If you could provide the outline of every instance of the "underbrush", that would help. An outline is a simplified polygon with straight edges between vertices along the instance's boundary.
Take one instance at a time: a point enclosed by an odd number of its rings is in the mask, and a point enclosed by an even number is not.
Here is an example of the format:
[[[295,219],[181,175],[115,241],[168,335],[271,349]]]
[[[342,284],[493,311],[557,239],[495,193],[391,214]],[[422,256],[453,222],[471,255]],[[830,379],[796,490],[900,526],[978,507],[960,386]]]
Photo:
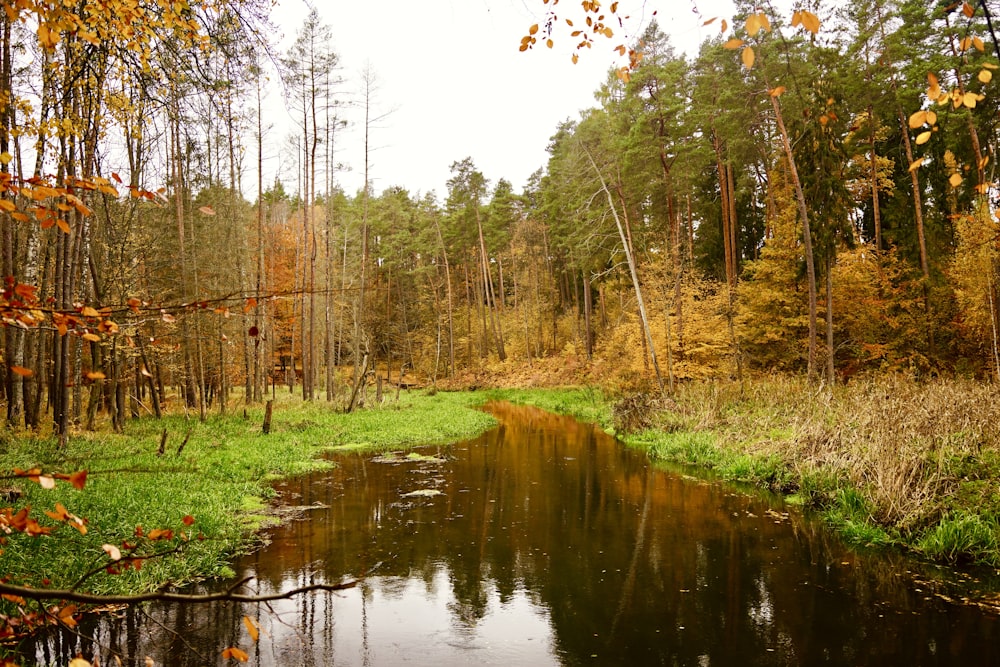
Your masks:
[[[725,479],[744,481],[791,495],[790,500],[818,510],[852,542],[864,544],[900,544],[942,562],[974,561],[1000,567],[1000,404],[997,387],[970,382],[937,380],[923,383],[895,377],[883,377],[834,387],[812,384],[801,378],[769,377],[745,383],[695,383],[682,385],[670,399],[643,402],[631,396],[619,401],[617,411],[628,410],[631,421],[641,428],[618,432],[628,443],[646,448],[653,458],[709,467]]]

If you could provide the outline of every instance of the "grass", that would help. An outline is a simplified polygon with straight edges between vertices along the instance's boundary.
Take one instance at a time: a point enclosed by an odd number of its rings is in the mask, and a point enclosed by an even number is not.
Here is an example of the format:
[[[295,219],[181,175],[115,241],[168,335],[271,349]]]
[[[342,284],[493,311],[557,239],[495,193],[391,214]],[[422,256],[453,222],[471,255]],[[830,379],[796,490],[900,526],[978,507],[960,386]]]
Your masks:
[[[168,550],[180,545],[182,553],[143,561],[141,570],[128,569],[115,576],[102,571],[88,578],[82,589],[97,593],[137,593],[156,589],[167,583],[178,585],[207,577],[232,575],[228,564],[234,554],[251,546],[253,532],[262,525],[273,480],[331,466],[322,456],[327,451],[346,449],[386,450],[471,437],[493,426],[493,418],[474,408],[482,398],[468,394],[439,394],[432,396],[408,393],[397,403],[344,415],[323,402],[307,404],[286,395],[276,402],[271,434],[261,434],[262,407],[226,416],[212,415],[203,423],[176,415],[128,422],[126,433],[78,433],[63,451],[52,439],[4,432],[0,446],[0,470],[40,468],[47,472],[89,471],[85,490],[78,491],[63,482],[50,491],[24,479],[8,481],[23,492],[13,511],[30,505],[32,517],[44,526],[59,526],[52,536],[29,537],[19,532],[9,535],[0,555],[0,569],[11,583],[64,589],[78,583],[84,574],[106,562],[102,544],[140,543],[135,529],[173,529],[175,540],[144,544],[143,550]],[[53,510],[58,503],[88,522],[86,536],[45,516],[43,510]],[[157,456],[162,431],[169,433],[164,455]],[[183,521],[188,514],[195,520],[189,528]]]
[[[595,389],[539,390],[505,390],[495,396],[596,422],[631,445],[646,450],[653,460],[700,467],[721,479],[748,483],[786,495],[789,501],[817,511],[849,542],[860,545],[900,547],[941,563],[978,563],[1000,568],[1000,397],[997,386],[958,380],[914,381],[899,377],[857,379],[847,386],[820,386],[799,378],[775,376],[740,384],[727,382],[682,384],[669,399],[641,393],[614,397]]]

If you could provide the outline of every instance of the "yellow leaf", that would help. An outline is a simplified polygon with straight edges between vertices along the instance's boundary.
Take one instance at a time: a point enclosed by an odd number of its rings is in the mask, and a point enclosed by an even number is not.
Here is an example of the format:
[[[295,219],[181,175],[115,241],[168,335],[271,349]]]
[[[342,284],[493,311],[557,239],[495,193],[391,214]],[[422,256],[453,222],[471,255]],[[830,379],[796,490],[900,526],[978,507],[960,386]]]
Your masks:
[[[772,97],[779,97],[786,91],[786,87],[782,86],[777,86],[769,91],[769,95]]]
[[[923,110],[914,113],[909,117],[908,124],[911,129],[916,129],[922,126],[927,120],[927,112]]]
[[[732,38],[723,44],[724,49],[734,50],[741,47],[745,44],[744,40],[736,38]]]
[[[100,342],[101,338],[97,335],[89,332],[82,335],[81,337],[85,340],[92,342]],[[88,378],[92,375],[88,373]],[[95,378],[90,378],[93,379]]]
[[[75,657],[69,662],[68,667],[92,667],[91,663],[84,659],[79,657]]]
[[[961,184],[963,180],[962,176],[958,173],[953,173],[949,179],[949,182],[953,188],[957,188]]]
[[[978,99],[976,94],[970,92],[966,92],[962,99],[962,104],[968,108],[972,109],[976,107],[977,101]]]
[[[211,216],[216,214],[213,208],[209,206],[203,206],[198,209],[202,214]]]
[[[9,152],[3,151],[0,155],[0,164],[7,165],[12,161],[13,157]]]
[[[928,110],[926,114],[926,123],[932,126],[935,125],[937,120],[937,116],[936,112]]]
[[[931,138],[932,132],[926,131],[918,135],[916,139],[916,144],[921,145],[928,142]]]
[[[552,49],[554,45],[554,41],[551,38],[547,39],[546,44],[547,48]]]
[[[963,52],[967,51],[972,45],[972,37],[966,36],[960,40],[959,45],[959,50]]]
[[[579,58],[578,54],[574,53],[572,56],[571,60],[574,65],[578,63]]]
[[[99,311],[98,311],[92,307],[88,306],[84,306],[81,310],[81,314],[86,317],[99,317],[100,315]]]
[[[744,48],[741,54],[742,63],[748,70],[752,68],[755,61],[755,54],[753,48],[749,47]]]
[[[985,84],[989,83],[992,79],[993,75],[991,71],[987,69],[984,69],[979,72],[978,77],[979,81]]]
[[[52,30],[47,23],[40,23],[37,30],[37,35],[41,46],[46,49],[53,49],[58,43],[60,38],[58,30]]]
[[[973,38],[973,44],[978,51],[984,52],[985,48],[985,45],[983,41],[980,37],[977,36]]]
[[[987,155],[988,156],[984,156],[979,160],[978,165],[978,169],[984,169],[988,163],[989,161],[989,156]]]
[[[767,16],[764,12],[760,12],[758,15],[763,29],[767,32],[771,32],[771,26],[769,20]]]
[[[982,66],[991,70],[995,70],[1000,69],[1000,66],[997,65],[993,63],[988,62],[984,62]]]
[[[801,21],[804,28],[808,31],[814,34],[818,33],[821,24],[819,18],[814,14],[803,9],[801,12]]]
[[[86,377],[91,380],[98,380],[105,379],[105,374],[97,371],[87,372]]]
[[[246,615],[244,615],[243,622],[253,642],[257,642],[259,637],[259,633],[257,625],[253,619]]]
[[[760,31],[762,27],[760,20],[757,14],[752,14],[746,19],[745,28],[746,32],[752,37],[757,35]]]
[[[16,205],[12,201],[4,199],[0,199],[0,209],[10,212],[16,211]]]

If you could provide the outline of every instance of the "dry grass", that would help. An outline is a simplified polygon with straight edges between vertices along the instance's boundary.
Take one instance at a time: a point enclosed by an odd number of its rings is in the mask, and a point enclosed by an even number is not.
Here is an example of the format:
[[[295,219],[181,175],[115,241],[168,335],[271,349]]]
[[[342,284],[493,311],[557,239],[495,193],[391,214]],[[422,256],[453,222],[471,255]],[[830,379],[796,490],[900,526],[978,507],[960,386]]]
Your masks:
[[[947,512],[972,509],[955,507],[955,497],[963,483],[990,477],[1000,482],[1000,393],[995,386],[956,380],[939,380],[923,383],[892,376],[852,382],[849,386],[830,387],[811,384],[800,378],[778,377],[761,378],[745,384],[695,384],[684,386],[676,395],[676,407],[660,417],[661,421],[683,419],[686,430],[715,432],[722,450],[780,459],[801,479],[819,475],[828,479],[845,480],[862,495],[872,522],[907,533],[920,531],[939,521]]]

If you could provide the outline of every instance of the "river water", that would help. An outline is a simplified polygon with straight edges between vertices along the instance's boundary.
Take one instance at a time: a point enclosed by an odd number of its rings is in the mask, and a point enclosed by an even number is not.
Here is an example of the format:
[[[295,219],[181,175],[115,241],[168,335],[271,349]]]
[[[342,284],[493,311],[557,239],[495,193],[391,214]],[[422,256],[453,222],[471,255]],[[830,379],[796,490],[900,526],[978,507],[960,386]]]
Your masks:
[[[357,587],[337,593],[307,594],[269,604],[153,605],[84,621],[76,632],[39,638],[23,646],[26,658],[63,665],[76,653],[100,656],[100,664],[167,665],[225,664],[220,652],[232,645],[248,652],[251,665],[805,665],[1000,665],[999,617],[987,608],[958,601],[977,582],[941,580],[906,559],[848,550],[818,524],[774,498],[651,466],[643,454],[628,450],[593,426],[529,408],[492,404],[501,425],[475,440],[390,456],[343,456],[337,469],[279,484],[280,502],[300,509],[301,517],[269,532],[270,545],[235,564],[239,578],[253,576],[252,592],[271,593],[314,583],[337,583],[366,574]],[[257,642],[251,640],[243,621],[246,614],[263,630]]]

